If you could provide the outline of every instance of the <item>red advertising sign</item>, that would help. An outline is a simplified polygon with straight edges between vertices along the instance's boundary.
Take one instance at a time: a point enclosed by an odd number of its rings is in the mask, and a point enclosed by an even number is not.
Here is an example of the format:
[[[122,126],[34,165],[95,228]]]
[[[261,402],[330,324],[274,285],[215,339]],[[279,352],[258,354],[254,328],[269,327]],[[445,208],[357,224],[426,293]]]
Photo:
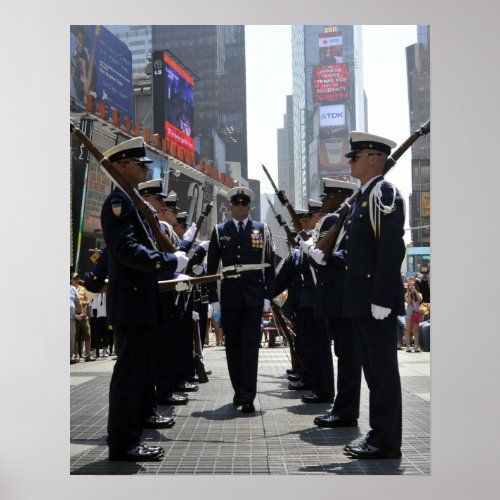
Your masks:
[[[330,102],[338,100],[346,100],[349,96],[349,72],[347,63],[342,63],[325,66],[316,66],[313,72],[313,89],[315,102]]]

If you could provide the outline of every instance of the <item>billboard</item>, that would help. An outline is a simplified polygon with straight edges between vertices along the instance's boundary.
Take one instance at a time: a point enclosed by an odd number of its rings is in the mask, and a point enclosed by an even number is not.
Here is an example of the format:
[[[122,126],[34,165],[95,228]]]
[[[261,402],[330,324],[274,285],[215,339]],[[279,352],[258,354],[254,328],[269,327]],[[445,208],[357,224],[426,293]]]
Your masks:
[[[323,65],[315,66],[313,70],[313,94],[315,102],[320,102],[342,100],[349,98],[349,72],[347,63],[339,63],[341,64]]]
[[[321,128],[328,127],[342,127],[346,125],[346,113],[345,104],[334,105],[320,106],[319,113],[319,124]]]
[[[319,58],[320,64],[325,65],[343,63],[342,44],[342,32],[333,32],[331,33],[323,33],[319,35]]]
[[[122,121],[125,116],[134,120],[132,73],[132,55],[125,43],[121,41],[102,25],[70,25],[70,52],[71,64],[70,95],[81,106],[86,107],[86,95],[92,95],[94,102],[94,111],[98,109],[100,103],[105,103],[106,118],[110,117],[112,108],[117,110]]]
[[[422,192],[421,195],[421,213],[423,217],[430,217],[430,208],[431,210],[430,203],[430,192]]]
[[[188,163],[180,151],[189,151],[194,159],[195,148],[194,131],[194,79],[173,58],[163,51],[154,51],[153,56],[153,98],[154,120],[154,131],[170,142],[169,153]],[[177,145],[177,148],[172,148],[172,145]]]

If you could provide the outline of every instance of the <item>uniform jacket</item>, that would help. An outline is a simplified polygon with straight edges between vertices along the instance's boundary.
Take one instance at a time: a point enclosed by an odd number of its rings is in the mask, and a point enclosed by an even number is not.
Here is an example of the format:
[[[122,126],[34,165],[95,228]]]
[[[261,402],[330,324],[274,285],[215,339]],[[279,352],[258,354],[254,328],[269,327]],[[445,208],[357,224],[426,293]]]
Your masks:
[[[220,287],[221,292],[220,301],[223,308],[262,307],[265,298],[271,299],[273,295],[275,275],[275,263],[274,252],[270,232],[268,245],[263,247],[260,242],[264,242],[265,223],[248,220],[242,235],[239,235],[233,220],[217,225],[212,232],[207,259],[207,271],[209,275],[218,273],[220,261],[222,267],[231,266],[237,264],[261,264],[264,251],[264,262],[271,265],[263,269],[243,271],[239,277],[222,279]],[[216,282],[209,282],[208,286],[210,303],[219,301]]]
[[[143,220],[129,197],[116,187],[104,202],[101,213],[101,222],[107,250],[109,279],[107,297],[107,311],[108,323],[114,326],[149,327],[159,325],[161,314],[157,281],[160,273],[171,278],[177,266],[177,258],[172,254],[158,251],[155,247],[153,233],[147,222]]]
[[[286,303],[288,307],[293,307],[299,304],[300,298],[300,294],[302,283],[300,268],[301,265],[300,260],[300,250],[295,248],[290,251],[288,255],[279,265],[276,272],[276,281],[274,294],[277,296],[287,289],[288,291],[288,295]]]
[[[343,251],[343,243],[341,242],[337,251],[332,254],[326,265],[317,265],[313,260],[312,263],[316,272],[317,282],[315,291],[314,310],[314,316],[318,318],[325,318],[338,317],[342,316],[342,306],[344,293],[345,273],[345,265]],[[321,238],[335,223],[339,216],[338,211],[328,215],[319,221],[317,231]]]
[[[371,317],[371,304],[391,308],[391,314],[405,315],[401,274],[401,266],[405,255],[404,232],[404,210],[403,201],[400,194],[396,192],[395,209],[388,214],[381,214],[380,235],[376,237],[370,221],[369,198],[371,192],[379,180],[384,180],[382,175],[370,184],[364,193],[360,195],[345,223],[345,290],[344,301],[344,311],[347,316],[355,318]],[[393,186],[385,181],[382,185],[382,203],[389,206],[392,202],[393,192]]]

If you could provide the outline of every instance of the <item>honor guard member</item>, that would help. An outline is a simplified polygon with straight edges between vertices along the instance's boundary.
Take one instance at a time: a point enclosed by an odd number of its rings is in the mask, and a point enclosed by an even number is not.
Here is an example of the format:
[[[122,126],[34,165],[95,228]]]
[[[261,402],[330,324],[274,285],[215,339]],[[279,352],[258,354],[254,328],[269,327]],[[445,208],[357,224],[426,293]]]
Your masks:
[[[109,400],[108,432],[109,460],[143,461],[161,460],[164,454],[162,447],[151,447],[140,441],[143,427],[162,425],[162,418],[166,427],[172,426],[171,418],[161,417],[150,423],[144,421],[144,409],[146,405],[148,380],[151,380],[153,339],[157,334],[162,318],[157,276],[162,273],[171,277],[185,268],[188,260],[183,252],[167,253],[159,250],[151,228],[136,208],[131,199],[121,188],[116,187],[102,204],[101,223],[107,251],[109,278],[107,297],[107,319],[113,328],[117,357],[110,383]],[[104,153],[115,169],[134,187],[146,180],[148,165],[152,160],[147,158],[143,138],[137,137],[115,146]]]
[[[158,404],[175,405],[188,404],[189,397],[175,393],[175,373],[179,371],[179,344],[181,327],[176,303],[176,294],[173,290],[159,294],[162,305],[163,322],[159,337],[159,344],[155,350],[157,355],[155,373],[155,385]],[[138,184],[138,190],[141,195],[157,212],[162,229],[176,247],[185,250],[180,244],[179,240],[172,227],[165,219],[174,220],[178,209],[176,205],[177,196],[173,191],[167,196],[163,191],[163,179],[154,179]],[[172,207],[171,211],[164,210],[166,201]],[[168,276],[161,275],[158,279],[163,280],[169,279]],[[168,217],[169,212],[174,214],[173,219]]]
[[[330,340],[323,321],[314,317],[315,292],[317,281],[316,272],[307,253],[301,252],[302,257],[304,280],[298,317],[301,330],[306,331],[306,356],[311,383],[302,389],[311,388],[312,392],[301,397],[303,403],[331,403],[334,397],[333,378],[333,363],[331,352]],[[308,200],[309,218],[306,232],[312,237],[313,229],[323,215],[322,202],[318,200]]]
[[[183,292],[172,292],[177,310],[178,327],[175,336],[170,339],[170,344],[176,345],[173,362],[175,367],[173,376],[174,390],[181,392],[195,392],[199,387],[189,381],[193,376],[191,368],[193,364],[192,323],[192,301],[191,290]],[[193,239],[196,232],[196,224],[192,223],[187,231],[181,231],[180,225],[176,232],[177,218],[182,209],[178,206],[178,194],[172,190],[165,199],[161,212],[161,219],[167,223],[168,230],[180,249],[186,251],[190,261],[185,271],[186,274],[190,274],[193,266],[203,260],[207,251],[199,246],[193,246]]]
[[[351,135],[351,150],[346,156],[350,160],[351,176],[360,180],[361,188],[344,226],[346,230],[345,257],[346,264],[344,302],[344,313],[353,319],[354,334],[359,344],[362,366],[370,393],[369,421],[371,429],[362,442],[346,446],[346,451],[354,458],[397,458],[401,456],[402,427],[402,406],[401,387],[397,355],[397,315],[405,315],[401,266],[405,255],[404,232],[405,211],[404,202],[398,190],[383,178],[385,164],[395,143],[383,137],[355,131]]]
[[[293,330],[295,334],[293,341],[293,347],[300,361],[300,368],[296,370],[292,369],[287,369],[287,378],[296,385],[303,385],[310,384],[307,373],[307,364],[304,340],[304,333],[300,329],[297,317],[300,301],[302,285],[301,258],[301,251],[297,248],[292,248],[289,242],[289,253],[278,265],[276,269],[275,296],[277,297],[287,289],[287,298],[282,307],[282,313],[293,325]],[[300,221],[309,217],[308,210],[294,209]],[[296,238],[297,233],[292,232],[293,237]],[[289,389],[296,389],[296,387],[289,387]]]
[[[338,360],[337,391],[332,410],[328,414],[316,417],[314,423],[321,427],[356,427],[359,414],[361,375],[361,361],[352,328],[352,321],[343,314],[342,307],[344,295],[345,265],[343,253],[343,241],[335,253],[334,251],[326,263],[322,258],[318,259],[318,252],[314,252],[316,243],[321,240],[338,219],[339,215],[337,211],[346,198],[352,195],[357,186],[353,183],[324,178],[324,191],[322,195],[323,209],[327,214],[318,222],[313,232],[312,241],[301,241],[301,246],[310,253],[316,270],[317,282],[314,306],[314,314],[316,318],[325,320],[330,335],[334,343],[334,351]],[[331,383],[335,385],[332,377]]]
[[[255,409],[253,402],[256,395],[259,347],[262,335],[261,329],[262,311],[270,311],[270,302],[273,292],[275,273],[274,265],[275,261],[273,244],[271,234],[266,224],[249,219],[250,205],[255,195],[251,189],[244,187],[237,187],[229,190],[227,196],[230,202],[231,219],[224,223],[216,225],[212,233],[207,257],[207,274],[216,274],[221,264],[220,304],[215,281],[208,284],[209,299],[214,311],[221,311],[221,325],[224,332],[226,353],[229,374],[234,391],[233,405],[241,406],[244,413],[253,413]]]

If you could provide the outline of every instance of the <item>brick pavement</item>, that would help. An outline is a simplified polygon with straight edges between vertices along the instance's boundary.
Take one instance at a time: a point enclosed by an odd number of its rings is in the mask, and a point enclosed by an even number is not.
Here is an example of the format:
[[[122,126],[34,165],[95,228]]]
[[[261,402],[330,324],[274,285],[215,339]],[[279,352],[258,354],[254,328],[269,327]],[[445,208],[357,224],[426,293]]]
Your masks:
[[[342,449],[345,444],[364,436],[368,430],[368,390],[363,378],[359,424],[359,428],[319,429],[313,423],[314,416],[325,413],[332,405],[324,404],[304,404],[299,400],[304,391],[288,391],[285,370],[290,367],[288,349],[280,347],[260,349],[258,389],[255,414],[243,414],[231,404],[233,393],[227,371],[224,347],[211,346],[204,351],[205,366],[213,372],[208,383],[199,385],[199,392],[189,393],[190,403],[184,406],[160,406],[162,413],[176,417],[176,425],[171,429],[145,430],[143,437],[148,444],[162,446],[165,450],[165,458],[162,462],[143,463],[109,462],[107,458],[106,434],[107,402],[109,382],[114,362],[113,358],[99,359],[94,362],[71,365],[71,424],[70,469],[72,475],[91,474],[99,475],[132,474],[222,475],[324,475],[328,474],[357,475],[430,475],[430,353],[408,353],[398,350],[403,396],[403,458],[395,460],[354,460],[344,455]]]

